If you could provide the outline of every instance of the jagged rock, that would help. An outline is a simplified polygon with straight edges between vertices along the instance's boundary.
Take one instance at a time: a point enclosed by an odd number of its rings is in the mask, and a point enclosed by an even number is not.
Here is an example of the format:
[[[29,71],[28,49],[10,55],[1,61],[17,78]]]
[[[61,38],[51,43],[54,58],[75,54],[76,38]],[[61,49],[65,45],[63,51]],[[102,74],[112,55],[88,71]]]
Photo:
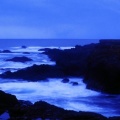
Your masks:
[[[33,60],[29,58],[22,56],[24,57],[15,57],[11,59],[7,59],[6,61],[21,62],[24,62],[22,63],[26,62],[31,61]]]
[[[27,107],[20,104],[17,107],[13,108],[10,112],[10,116],[12,119],[16,118],[23,119],[25,118],[31,120],[39,118],[44,119],[57,120],[55,119],[62,120],[77,120],[75,119],[84,120],[107,120],[107,118],[99,114],[90,112],[78,112],[66,110],[63,109],[47,103],[43,101],[38,101],[40,102],[37,102],[33,105],[27,106]]]

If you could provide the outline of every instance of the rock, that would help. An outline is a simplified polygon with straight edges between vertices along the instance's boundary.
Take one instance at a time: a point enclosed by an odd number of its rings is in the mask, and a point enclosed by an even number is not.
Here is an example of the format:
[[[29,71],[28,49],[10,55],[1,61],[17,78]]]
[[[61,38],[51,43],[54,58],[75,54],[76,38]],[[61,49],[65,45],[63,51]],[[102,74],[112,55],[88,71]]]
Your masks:
[[[13,53],[9,50],[4,50],[2,51],[0,52],[2,53]]]
[[[33,104],[35,105],[26,106],[28,107],[21,105],[21,104],[16,107],[11,111],[10,112],[10,116],[12,119],[16,118],[23,119],[25,118],[31,120],[40,118],[43,119],[58,120],[56,119],[61,120],[77,120],[75,119],[84,120],[107,120],[107,118],[99,114],[94,113],[90,112],[78,112],[66,110],[63,109],[55,106],[43,101],[39,101],[35,103]]]
[[[61,78],[65,77],[62,71],[61,72],[61,68],[56,66],[46,65],[42,64],[44,65],[34,65],[30,67],[19,70],[15,72],[12,72],[8,71],[0,75],[1,78],[5,78],[16,79],[22,79],[31,81],[46,80],[48,78]]]
[[[60,82],[67,83],[69,82],[69,79],[68,78],[65,78]]]
[[[30,54],[30,52],[23,52],[23,54]]]
[[[7,59],[6,61],[21,62],[24,62],[22,63],[26,62],[31,61],[33,60],[29,58],[22,56],[24,57],[15,57],[11,59]]]
[[[116,116],[118,117],[109,117],[109,120],[120,120],[120,116]]]
[[[18,104],[18,100],[17,100],[16,96],[6,93],[0,90],[0,114],[4,113],[5,111],[13,107],[17,104]]]
[[[74,86],[78,86],[79,85],[78,82],[70,82],[70,84],[72,84]]]
[[[21,47],[21,48],[26,49],[28,47],[24,45],[22,46]]]

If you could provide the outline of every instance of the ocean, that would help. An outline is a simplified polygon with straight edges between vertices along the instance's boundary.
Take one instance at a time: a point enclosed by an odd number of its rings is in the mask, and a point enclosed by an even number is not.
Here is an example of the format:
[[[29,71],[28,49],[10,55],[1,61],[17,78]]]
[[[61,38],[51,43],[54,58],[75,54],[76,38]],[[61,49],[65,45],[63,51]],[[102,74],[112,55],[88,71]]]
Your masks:
[[[48,78],[48,82],[43,82],[38,81],[36,82],[14,79],[0,79],[0,89],[8,93],[15,95],[20,100],[25,100],[30,101],[33,103],[37,101],[42,100],[54,105],[61,107],[68,110],[83,111],[96,112],[108,117],[111,116],[120,116],[120,111],[119,106],[120,108],[119,100],[120,102],[120,96],[118,95],[114,95],[104,94],[92,90],[86,89],[86,85],[83,83],[83,79],[81,78],[69,78],[71,83],[72,82],[78,82],[78,86],[73,86],[72,84],[68,83],[61,83],[62,79],[53,78]],[[30,46],[25,49],[18,46],[16,47],[10,47],[6,48],[13,52],[14,53],[0,53],[0,73],[2,73],[9,70],[13,72],[18,70],[24,68],[31,66],[34,64],[41,65],[39,64],[44,64],[55,65],[55,62],[50,61],[50,60],[47,55],[41,54],[44,51],[37,51],[41,48],[45,48],[44,47],[36,46]],[[34,60],[26,63],[23,63],[7,61],[5,60],[12,58],[18,56],[25,56]],[[69,47],[61,47],[61,49],[67,49],[71,47]],[[24,54],[24,52],[28,52],[31,54]],[[55,47],[58,48],[60,47]]]

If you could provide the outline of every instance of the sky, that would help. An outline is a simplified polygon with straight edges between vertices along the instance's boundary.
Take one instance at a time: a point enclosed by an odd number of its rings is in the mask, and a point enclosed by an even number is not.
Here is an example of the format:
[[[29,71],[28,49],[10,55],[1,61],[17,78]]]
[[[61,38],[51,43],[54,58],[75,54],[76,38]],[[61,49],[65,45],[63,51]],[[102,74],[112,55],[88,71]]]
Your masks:
[[[98,39],[116,39],[120,38],[120,0],[1,0],[0,3],[0,39],[9,39],[7,38],[14,39],[23,39],[21,38],[27,39],[31,38],[40,39],[53,39],[51,38],[58,39]]]

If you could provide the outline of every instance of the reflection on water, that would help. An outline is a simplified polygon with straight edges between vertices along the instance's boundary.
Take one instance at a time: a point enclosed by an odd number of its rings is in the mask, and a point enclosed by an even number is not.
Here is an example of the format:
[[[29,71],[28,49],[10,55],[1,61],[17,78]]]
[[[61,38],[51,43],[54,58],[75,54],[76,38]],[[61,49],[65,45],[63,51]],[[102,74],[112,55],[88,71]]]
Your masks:
[[[21,81],[23,82],[15,81],[11,81],[7,80],[3,82],[2,78],[1,80],[0,87],[3,91],[16,95],[18,99],[27,100],[29,100],[34,103],[35,102],[41,100],[43,100],[49,103],[62,107],[66,109],[80,111],[88,111],[100,113],[106,116],[113,116],[120,115],[120,109],[119,111],[120,103],[120,97],[118,96],[110,96],[106,95],[90,90],[86,89],[86,85],[82,82],[82,79],[78,78],[70,78],[70,81],[75,81],[79,83],[79,85],[77,86],[72,86],[72,84],[68,83],[63,83],[62,84],[61,79],[49,79],[49,82],[33,82]]]

